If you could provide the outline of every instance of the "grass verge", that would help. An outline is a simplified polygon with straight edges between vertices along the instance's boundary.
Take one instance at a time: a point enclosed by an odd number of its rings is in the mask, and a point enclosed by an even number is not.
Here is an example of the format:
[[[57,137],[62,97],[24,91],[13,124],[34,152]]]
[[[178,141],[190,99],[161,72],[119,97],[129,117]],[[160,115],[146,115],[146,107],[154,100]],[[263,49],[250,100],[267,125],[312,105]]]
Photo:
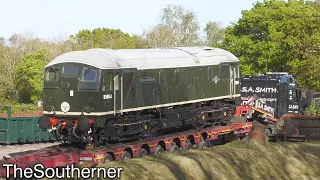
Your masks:
[[[216,146],[209,149],[199,150],[193,150],[177,153],[179,154],[167,154],[134,159],[127,161],[114,162],[101,166],[104,167],[123,167],[121,179],[185,179],[249,179],[319,179],[320,175],[320,142],[280,143],[272,143],[265,146],[260,146],[248,145],[237,141],[221,146]]]

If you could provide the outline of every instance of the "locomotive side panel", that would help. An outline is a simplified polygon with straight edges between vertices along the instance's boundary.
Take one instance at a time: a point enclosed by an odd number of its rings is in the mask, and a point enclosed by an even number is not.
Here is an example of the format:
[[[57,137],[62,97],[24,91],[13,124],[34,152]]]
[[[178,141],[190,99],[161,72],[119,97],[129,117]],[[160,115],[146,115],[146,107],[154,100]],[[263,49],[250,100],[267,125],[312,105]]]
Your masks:
[[[204,101],[210,99],[218,99],[229,98],[230,92],[230,64],[226,64],[214,66],[192,67],[173,68],[161,69],[153,69],[139,70],[137,73],[137,80],[140,85],[136,92],[137,98],[137,109],[147,106],[152,106],[149,108],[154,108],[153,106],[159,105],[164,107],[174,105],[179,105],[192,103]],[[235,95],[240,93],[235,90]]]
[[[57,70],[58,79],[45,84],[44,97],[45,115],[39,119],[39,126],[44,129],[55,129],[54,133],[69,142],[76,142],[73,137],[84,143],[94,143],[103,144],[107,142],[121,141],[136,138],[145,133],[161,132],[176,128],[189,128],[193,127],[202,128],[209,126],[224,125],[232,118],[235,107],[235,95],[238,95],[234,65],[238,66],[239,60],[229,52],[217,48],[199,47],[186,47],[182,48],[158,49],[113,50],[107,49],[96,49],[70,52],[62,55],[51,61],[46,67],[52,69],[70,63],[80,67],[75,74],[59,74],[61,70]]]

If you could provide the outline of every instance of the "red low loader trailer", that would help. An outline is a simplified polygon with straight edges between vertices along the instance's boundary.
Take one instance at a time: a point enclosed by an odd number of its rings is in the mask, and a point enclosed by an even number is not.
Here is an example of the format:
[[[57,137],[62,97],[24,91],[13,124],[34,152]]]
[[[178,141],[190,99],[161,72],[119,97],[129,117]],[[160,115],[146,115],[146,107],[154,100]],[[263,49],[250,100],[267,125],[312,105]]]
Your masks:
[[[65,147],[55,146],[41,150],[31,151],[27,154],[20,156],[15,156],[11,158],[4,158],[0,163],[2,168],[0,171],[0,177],[6,178],[7,170],[2,164],[12,164],[22,169],[28,168],[32,168],[37,164],[42,164],[46,168],[61,168],[73,165],[85,164],[92,167],[100,164],[104,164],[111,161],[127,160],[127,159],[159,154],[166,152],[174,152],[191,149],[200,149],[212,146],[212,142],[216,140],[222,144],[236,139],[245,137],[252,127],[252,122],[240,122],[238,123],[231,123],[226,126],[218,126],[213,128],[209,128],[201,130],[191,130],[155,137],[144,138],[134,142],[109,145],[109,147],[99,147],[91,149],[85,149],[83,150],[71,147],[67,148]],[[13,170],[11,167],[9,174],[13,174]]]

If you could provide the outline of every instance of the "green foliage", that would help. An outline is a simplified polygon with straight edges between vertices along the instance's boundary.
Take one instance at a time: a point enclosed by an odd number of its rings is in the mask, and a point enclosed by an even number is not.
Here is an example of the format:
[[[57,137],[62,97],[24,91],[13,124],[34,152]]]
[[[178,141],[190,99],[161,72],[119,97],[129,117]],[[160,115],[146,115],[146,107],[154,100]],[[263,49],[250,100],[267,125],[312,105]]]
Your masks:
[[[71,35],[70,38],[75,42],[77,46],[76,48],[79,49],[101,48],[122,49],[127,48],[131,49],[136,48],[144,48],[149,47],[142,40],[138,35],[131,36],[127,33],[122,32],[120,29],[98,28],[97,28],[93,30],[83,30],[79,31],[76,35]]]
[[[209,21],[204,29],[204,30],[206,34],[206,40],[207,40],[206,44],[210,45],[212,47],[219,47],[221,42],[224,38],[224,34],[225,28],[223,28],[219,22],[217,22]]]
[[[133,48],[140,48],[207,45],[226,49],[235,54],[241,60],[241,74],[256,74],[268,71],[287,71],[295,76],[299,85],[309,89],[320,90],[320,0],[311,1],[295,0],[282,1],[274,0],[265,1],[256,3],[251,10],[242,11],[242,16],[237,23],[225,28],[215,21],[209,21],[203,29],[206,35],[205,40],[200,37],[200,26],[198,22],[196,12],[186,9],[180,5],[169,5],[162,9],[160,16],[161,21],[148,31],[146,31],[140,35],[130,35],[118,29],[102,28],[96,28],[92,30],[84,29],[66,39],[55,43],[35,38],[30,35],[13,34],[8,40],[0,37],[0,104],[35,103],[42,98],[43,69],[46,63],[61,54],[73,50],[82,50],[92,48],[110,48],[114,49]],[[34,105],[27,106],[23,104],[14,108],[19,112],[33,110]],[[309,108],[308,112],[316,114],[320,112],[315,105]]]
[[[274,0],[266,1],[262,2],[257,2],[251,10],[242,11],[242,18],[236,23],[226,29],[226,33],[223,45],[225,49],[230,51],[240,58],[241,62],[241,70],[242,74],[249,75],[261,73],[269,71],[286,71],[291,73],[296,76],[297,81],[299,85],[311,89],[320,89],[320,77],[316,75],[320,73],[319,61],[320,62],[319,54],[320,50],[320,11],[313,5],[307,4],[302,1],[289,0],[288,2]]]
[[[11,113],[26,113],[37,112],[39,111],[39,107],[37,105],[33,104],[27,104],[13,103],[15,104],[10,103],[11,109]],[[7,110],[5,108],[1,108],[0,106],[0,114],[5,113],[7,113]],[[9,105],[6,104],[0,104],[0,105],[7,106]]]
[[[306,109],[306,114],[311,115],[320,115],[320,104],[318,104],[313,101],[309,107],[307,108]]]
[[[162,10],[159,18],[161,21],[157,25],[153,27],[148,31],[144,32],[144,36],[149,45],[154,48],[172,47],[183,46],[197,46],[202,44],[199,34],[200,34],[200,26],[195,12],[186,9],[180,5],[173,5],[169,4]]]
[[[48,61],[47,54],[47,50],[38,50],[37,52],[30,54],[26,55],[21,63],[17,66],[16,73],[16,81],[20,98],[20,102],[25,103],[35,103],[40,100],[42,99],[42,84],[44,73],[44,67],[45,65]]]

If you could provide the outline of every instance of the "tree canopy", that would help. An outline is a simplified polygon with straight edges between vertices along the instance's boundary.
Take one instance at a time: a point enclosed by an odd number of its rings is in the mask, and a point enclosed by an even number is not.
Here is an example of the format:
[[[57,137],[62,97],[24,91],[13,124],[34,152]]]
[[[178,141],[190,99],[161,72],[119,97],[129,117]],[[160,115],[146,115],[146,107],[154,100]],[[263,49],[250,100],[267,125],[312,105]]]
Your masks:
[[[40,100],[42,99],[42,83],[44,74],[44,70],[43,69],[46,63],[48,63],[49,59],[48,60],[47,50],[43,49],[36,51],[35,53],[27,54],[24,58],[22,62],[17,66],[16,71],[16,81],[18,85],[17,88],[19,95],[20,100],[21,102],[30,103],[35,103]]]
[[[158,23],[140,34],[131,35],[119,29],[114,29],[103,27],[92,29],[83,29],[65,39],[56,42],[48,41],[35,37],[31,34],[14,34],[8,39],[0,38],[0,85],[0,103],[7,101],[13,101],[21,103],[33,103],[42,99],[43,69],[46,63],[55,57],[69,51],[96,48],[110,48],[114,49],[133,48],[155,48],[179,46],[210,46],[223,48],[235,54],[240,60],[241,74],[257,74],[269,71],[286,71],[294,75],[301,87],[317,90],[320,90],[320,44],[320,0],[311,1],[295,0],[282,1],[278,0],[267,0],[253,4],[252,9],[242,11],[242,17],[236,22],[227,27],[222,27],[221,23],[213,20],[207,22],[206,27],[200,27],[198,20],[197,13],[180,5],[168,5],[161,10]]]
[[[170,4],[162,10],[160,17],[160,22],[156,26],[145,32],[145,37],[147,41],[151,47],[168,47],[177,46],[175,47],[182,46],[195,46],[201,44],[200,35],[199,37],[200,28],[197,17],[195,12],[188,10],[184,8],[180,5],[172,5]]]
[[[320,60],[319,56],[320,38],[320,13],[319,4],[302,1],[291,0],[285,1],[272,0],[268,1],[257,2],[251,10],[242,11],[242,17],[235,23],[226,29],[223,47],[233,53],[241,59],[241,70],[242,74],[251,75],[271,71],[284,71],[292,73],[296,78],[299,85],[305,87],[313,89],[320,89],[320,76],[316,75],[320,73]]]
[[[132,49],[137,48],[144,48],[148,47],[147,44],[142,41],[139,36],[135,35],[131,36],[127,33],[125,33],[119,29],[100,28],[96,28],[92,30],[81,30],[75,35],[71,35],[70,37],[73,41],[74,42],[77,49],[103,48],[119,49],[130,48]]]

